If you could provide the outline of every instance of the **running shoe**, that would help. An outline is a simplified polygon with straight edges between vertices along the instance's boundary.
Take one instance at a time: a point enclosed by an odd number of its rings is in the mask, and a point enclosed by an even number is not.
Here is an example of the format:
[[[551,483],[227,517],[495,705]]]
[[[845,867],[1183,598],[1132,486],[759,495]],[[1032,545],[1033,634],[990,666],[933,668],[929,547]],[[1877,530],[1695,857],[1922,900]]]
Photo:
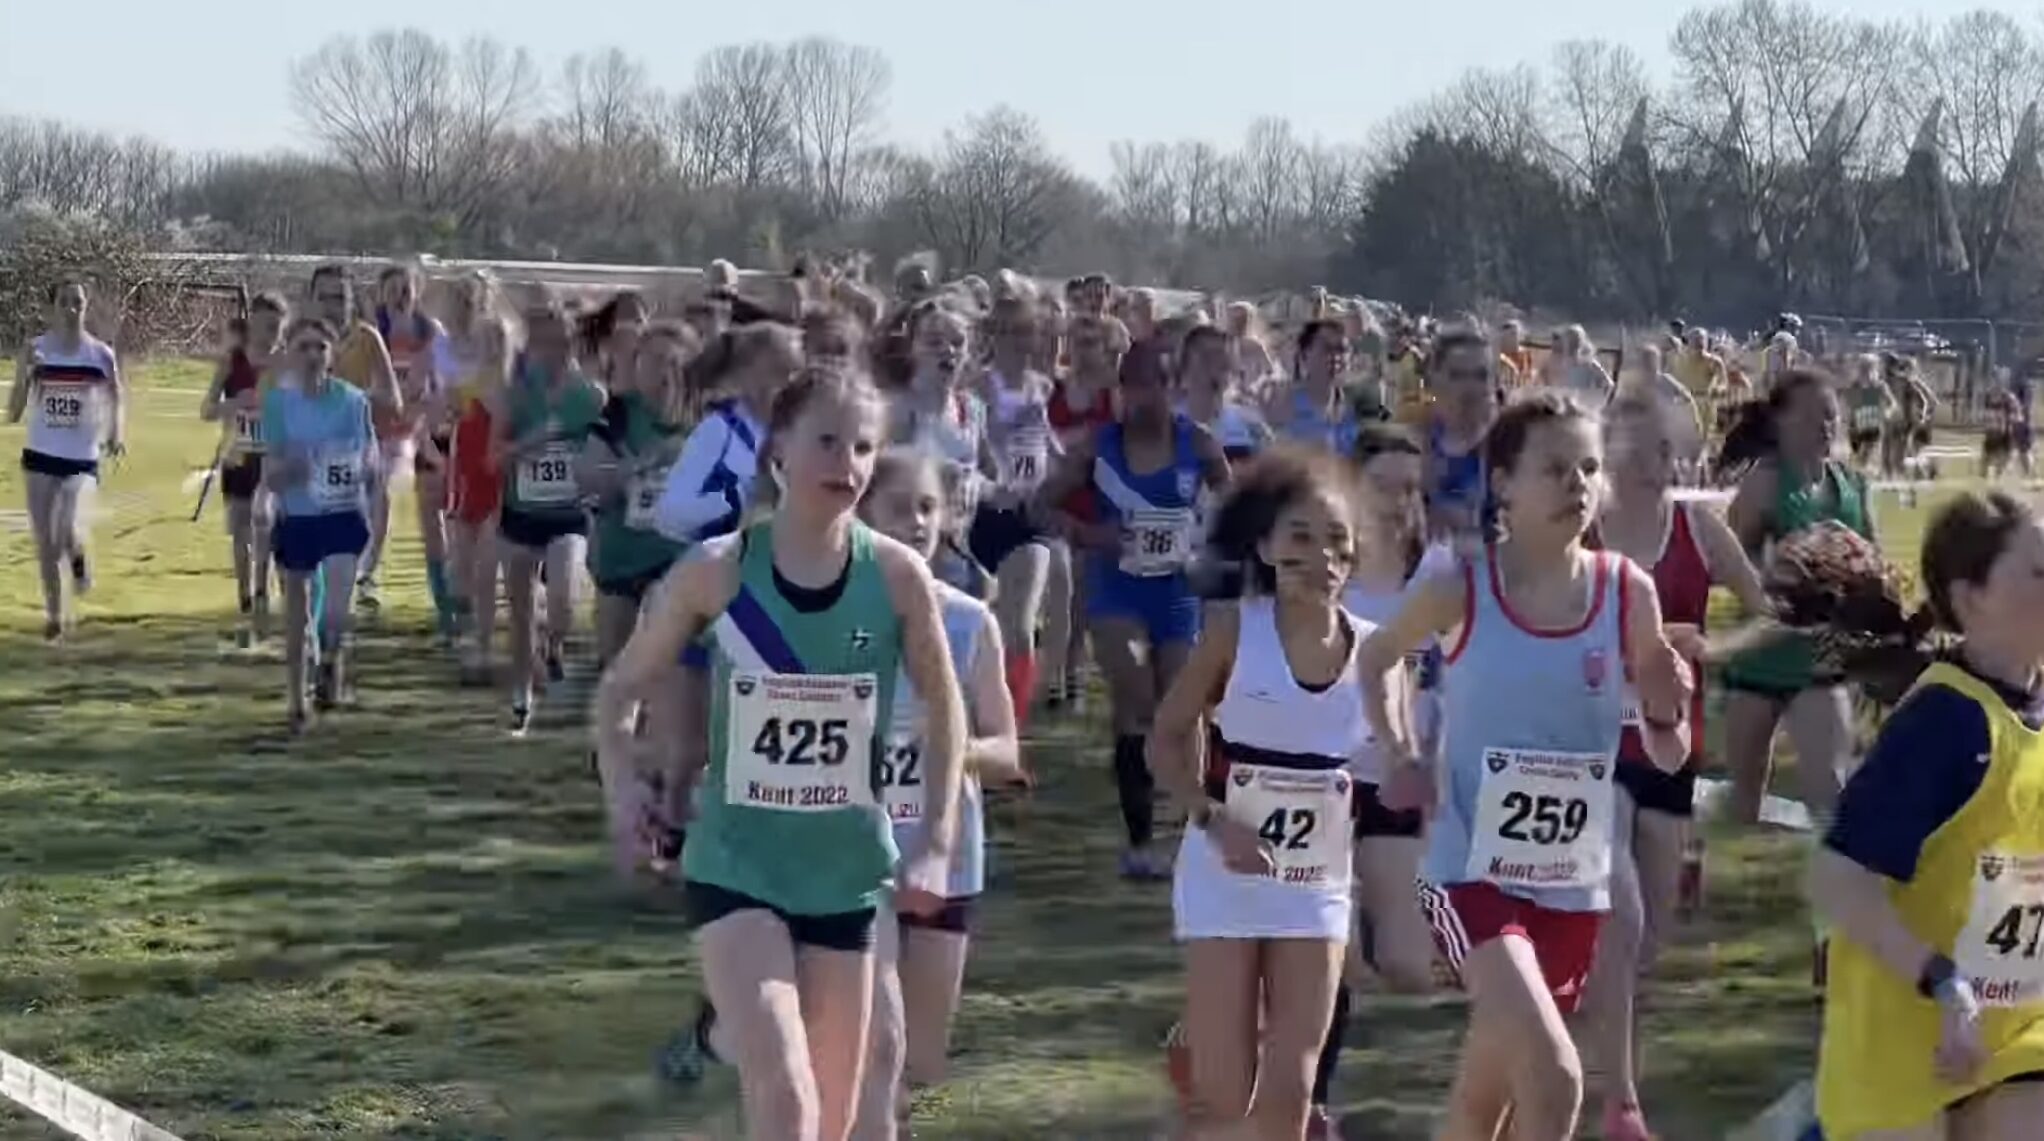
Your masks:
[[[361,577],[356,584],[357,598],[357,606],[366,611],[373,612],[380,611],[381,602],[379,581],[372,575]]]
[[[1167,863],[1147,849],[1128,849],[1123,852],[1120,859],[1120,875],[1122,879],[1134,882],[1152,882],[1171,879],[1171,871]]]
[[[510,729],[511,735],[515,738],[522,738],[526,736],[531,724],[532,713],[530,705],[514,703],[511,708]]]
[[[709,1044],[710,1032],[715,1020],[714,1008],[706,1001],[701,1003],[696,1016],[689,1027],[677,1033],[660,1052],[656,1059],[656,1069],[662,1080],[679,1085],[693,1085],[701,1081],[709,1066],[723,1062]]]
[[[336,672],[332,661],[328,660],[319,662],[316,672],[314,686],[314,708],[323,713],[334,709],[338,699]]]
[[[74,592],[81,597],[91,592],[93,582],[87,557],[83,552],[73,554],[70,561],[70,567],[74,583]]]
[[[46,642],[54,644],[61,641],[64,633],[64,623],[59,619],[52,619],[47,621],[44,630],[44,638]]]

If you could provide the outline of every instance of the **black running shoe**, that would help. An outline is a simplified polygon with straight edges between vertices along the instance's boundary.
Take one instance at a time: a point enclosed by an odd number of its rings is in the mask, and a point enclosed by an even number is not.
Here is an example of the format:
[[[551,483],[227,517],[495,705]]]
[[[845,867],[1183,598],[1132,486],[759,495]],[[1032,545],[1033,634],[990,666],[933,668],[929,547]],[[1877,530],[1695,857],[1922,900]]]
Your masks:
[[[74,583],[75,593],[81,596],[91,593],[92,579],[88,560],[85,554],[78,553],[71,556],[70,567]]]
[[[321,712],[331,711],[335,706],[338,698],[334,665],[331,661],[323,661],[318,665],[314,687],[314,707]]]
[[[528,732],[532,716],[530,704],[513,704],[511,708],[510,729],[511,735],[515,738],[523,738]]]
[[[709,1036],[715,1020],[714,1008],[704,1000],[692,1025],[673,1036],[657,1057],[656,1069],[663,1080],[680,1085],[693,1085],[701,1081],[710,1064],[722,1063],[709,1045]]]

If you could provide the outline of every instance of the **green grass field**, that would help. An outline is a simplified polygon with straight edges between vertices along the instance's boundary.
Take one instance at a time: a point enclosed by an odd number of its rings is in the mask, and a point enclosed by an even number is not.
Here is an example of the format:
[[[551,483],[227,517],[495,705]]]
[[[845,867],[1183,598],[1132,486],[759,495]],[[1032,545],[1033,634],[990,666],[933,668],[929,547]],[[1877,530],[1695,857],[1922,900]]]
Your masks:
[[[670,1138],[687,1131],[737,1137],[729,1078],[684,1095],[661,1088],[651,1075],[653,1053],[689,1010],[696,985],[688,930],[667,899],[627,895],[610,880],[581,732],[559,727],[514,744],[500,729],[500,698],[454,688],[452,664],[431,647],[416,537],[397,538],[382,618],[361,637],[361,705],[294,743],[283,738],[282,664],[229,649],[233,596],[217,503],[194,525],[186,478],[210,460],[214,435],[194,415],[208,372],[176,363],[140,369],[129,457],[103,485],[96,548],[98,586],[69,645],[46,648],[17,471],[18,427],[0,435],[0,844],[0,1044],[188,1138]],[[1119,831],[1099,720],[1047,724],[1029,742],[1042,788],[992,807],[995,874],[959,1020],[954,1083],[918,1104],[918,1138],[1136,1138],[1154,1135],[1167,1102],[1156,1049],[1181,985],[1165,887],[1121,885],[1112,874]],[[1713,840],[1708,913],[1667,957],[1644,1004],[1648,1107],[1669,1141],[1718,1139],[1810,1068],[1816,1015],[1793,840],[1754,836]],[[1455,999],[1366,1001],[1337,1091],[1353,1138],[1422,1139],[1451,1070],[1462,1013]],[[56,1131],[14,1110],[0,1111],[0,1138],[54,1138]],[[1883,521],[1897,551],[1913,551],[1919,516],[1890,509]]]

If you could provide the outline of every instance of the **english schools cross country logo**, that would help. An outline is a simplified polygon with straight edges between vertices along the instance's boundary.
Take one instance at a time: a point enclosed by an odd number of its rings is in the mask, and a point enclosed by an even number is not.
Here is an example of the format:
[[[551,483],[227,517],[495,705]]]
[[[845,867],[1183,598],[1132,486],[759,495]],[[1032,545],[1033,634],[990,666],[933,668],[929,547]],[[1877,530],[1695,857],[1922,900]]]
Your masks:
[[[1488,750],[1485,754],[1485,762],[1490,772],[1494,774],[1502,772],[1508,763],[1508,759],[1503,752],[1495,750]]]
[[[1592,693],[1600,693],[1605,683],[1608,665],[1606,652],[1601,647],[1585,650],[1582,657],[1582,675],[1586,689]]]
[[[2005,870],[2006,864],[2002,857],[1990,854],[1982,854],[1979,859],[1979,866],[1982,877],[1988,882],[1996,882]]]
[[[756,679],[748,675],[741,675],[734,680],[734,687],[740,696],[750,696],[756,688]]]
[[[871,696],[875,687],[874,682],[866,678],[859,678],[854,680],[852,688],[856,699],[865,700]]]
[[[1604,763],[1600,762],[1592,762],[1589,766],[1589,770],[1594,780],[1601,780],[1605,778],[1606,767]]]
[[[1238,787],[1246,787],[1250,782],[1251,777],[1249,773],[1243,770],[1237,769],[1231,775],[1234,784]]]

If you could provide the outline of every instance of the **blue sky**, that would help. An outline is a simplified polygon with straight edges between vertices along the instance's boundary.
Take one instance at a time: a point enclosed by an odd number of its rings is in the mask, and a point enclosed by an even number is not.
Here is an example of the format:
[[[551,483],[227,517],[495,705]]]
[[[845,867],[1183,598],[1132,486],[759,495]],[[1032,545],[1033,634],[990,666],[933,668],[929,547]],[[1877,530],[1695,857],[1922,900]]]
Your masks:
[[[1597,37],[1629,44],[1665,73],[1666,42],[1687,0],[1556,0],[1544,6],[1503,0],[1341,0],[1331,4],[1260,4],[1250,0],[1024,0],[1010,5],[917,0],[607,0],[569,5],[558,0],[354,0],[319,5],[250,0],[0,0],[0,114],[55,116],[120,133],[139,132],[194,150],[270,149],[299,143],[286,92],[287,64],[331,35],[410,25],[451,39],[482,31],[531,50],[550,74],[571,52],[621,45],[644,61],[656,83],[683,86],[700,52],[720,44],[821,34],[881,48],[894,64],[888,133],[906,143],[925,144],[965,113],[1004,101],[1037,116],[1058,148],[1084,171],[1100,173],[1112,140],[1199,137],[1232,142],[1259,114],[1287,115],[1307,136],[1360,141],[1371,124],[1468,68],[1543,59],[1558,40]],[[2033,18],[2037,0],[1851,0],[1850,9],[1865,16],[1934,19],[1982,5]],[[1027,20],[1002,19],[1003,9],[1027,13]]]

